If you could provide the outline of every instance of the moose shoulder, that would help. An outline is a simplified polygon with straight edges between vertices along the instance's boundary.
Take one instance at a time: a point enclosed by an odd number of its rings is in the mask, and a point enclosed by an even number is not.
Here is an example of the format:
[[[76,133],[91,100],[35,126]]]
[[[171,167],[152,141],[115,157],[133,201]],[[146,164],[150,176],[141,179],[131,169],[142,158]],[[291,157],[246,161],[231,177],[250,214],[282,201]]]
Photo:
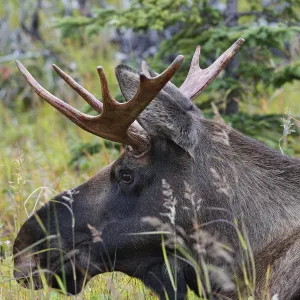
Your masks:
[[[97,67],[102,87],[102,103],[56,66],[54,70],[100,115],[90,116],[80,112],[42,88],[22,65],[16,62],[26,80],[39,95],[77,125],[95,135],[127,145],[126,149],[119,159],[106,167],[90,180],[75,188],[58,195],[39,210],[23,224],[14,243],[15,277],[24,287],[42,288],[42,271],[49,286],[59,287],[58,276],[65,282],[68,293],[77,295],[91,277],[105,272],[120,271],[140,279],[163,299],[185,299],[188,287],[208,298],[220,298],[224,295],[233,299],[238,299],[237,290],[231,280],[234,272],[238,278],[237,282],[244,282],[245,247],[237,224],[241,224],[243,237],[252,250],[256,272],[252,272],[254,293],[259,299],[267,287],[270,296],[277,294],[280,299],[298,299],[300,295],[299,229],[300,223],[300,161],[284,156],[260,143],[245,136],[224,124],[204,119],[202,113],[192,102],[225,66],[245,41],[239,39],[208,68],[203,70],[199,68],[200,47],[196,50],[187,78],[181,87],[177,88],[169,81],[179,68],[184,57],[178,56],[170,66],[159,76],[143,63],[141,75],[123,64],[115,69],[120,88],[127,102],[120,104],[111,96],[103,68]],[[165,236],[163,246],[167,251],[167,259],[162,250],[162,234],[148,234],[157,229],[179,231],[178,240],[186,252],[197,261],[205,261],[208,267],[203,272],[189,261],[179,249],[174,256],[174,242]],[[216,240],[215,235],[225,244],[233,248],[232,256]],[[239,286],[240,296],[247,298],[249,286]],[[175,289],[170,270],[176,278],[177,289]],[[269,281],[265,278],[268,267],[270,271]],[[209,277],[211,283],[207,286],[205,276]]]

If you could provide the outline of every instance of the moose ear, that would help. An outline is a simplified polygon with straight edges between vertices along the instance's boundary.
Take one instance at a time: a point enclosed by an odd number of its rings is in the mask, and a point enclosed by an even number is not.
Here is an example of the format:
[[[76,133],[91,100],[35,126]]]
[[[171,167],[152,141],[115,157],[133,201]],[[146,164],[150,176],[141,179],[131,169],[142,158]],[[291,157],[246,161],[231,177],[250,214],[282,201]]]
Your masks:
[[[171,140],[188,152],[194,157],[194,148],[200,135],[197,131],[198,126],[196,125],[202,114],[200,110],[193,104],[191,100],[187,98],[181,93],[177,87],[170,82],[163,88],[163,89],[139,116],[138,121],[147,132],[151,136],[155,137],[160,136]],[[123,65],[116,66],[116,75],[122,94],[128,102],[135,94],[138,88],[139,82],[139,74],[135,71],[127,66]],[[143,72],[146,76],[152,77],[158,75],[150,69],[144,69]]]
[[[118,65],[115,70],[116,77],[119,84],[120,89],[126,101],[128,101],[133,98],[138,88],[139,84],[139,75],[136,71],[129,67],[125,65]]]
[[[116,76],[122,93],[127,102],[133,97],[136,92],[138,88],[139,82],[139,74],[133,69],[125,65],[118,65],[115,70]],[[162,90],[171,95],[174,99],[178,99],[178,101],[183,103],[184,106],[191,104],[191,101],[181,93],[177,87],[169,81]],[[152,70],[147,63],[143,60],[141,67],[143,74],[150,78],[158,76],[159,74]]]
[[[177,99],[179,94],[180,98],[184,98],[183,94],[182,94],[176,86],[169,81],[165,86],[163,89],[165,91],[171,95]],[[159,75],[158,73],[157,73],[153,70],[150,67],[145,61],[142,61],[141,68],[143,73],[148,77],[155,77]],[[183,100],[184,102],[189,103],[184,100]]]
[[[158,76],[158,73],[157,73],[151,69],[147,63],[145,62],[147,61],[142,61],[141,67],[142,71],[146,76],[150,77],[154,77]]]

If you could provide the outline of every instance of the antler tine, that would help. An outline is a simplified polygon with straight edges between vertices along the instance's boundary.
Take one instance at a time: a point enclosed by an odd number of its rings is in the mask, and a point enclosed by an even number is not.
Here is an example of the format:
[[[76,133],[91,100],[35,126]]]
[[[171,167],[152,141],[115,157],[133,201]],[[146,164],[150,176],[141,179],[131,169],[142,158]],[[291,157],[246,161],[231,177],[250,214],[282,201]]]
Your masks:
[[[146,62],[146,61],[143,60],[141,64],[142,73],[144,73],[147,77],[151,77],[148,67],[148,66]]]
[[[28,84],[33,88],[36,93],[50,104],[73,122],[80,126],[80,127],[84,128],[83,122],[91,116],[82,113],[71,106],[60,99],[53,95],[41,86],[32,76],[22,64],[18,61],[16,61],[17,66],[20,71],[23,75]]]
[[[105,112],[104,105],[100,103],[103,108],[100,112],[101,114],[97,116],[92,116],[82,113],[60,99],[50,93],[39,84],[19,61],[16,61],[17,66],[27,82],[33,89],[36,93],[73,122],[83,129],[95,135],[117,142],[123,143],[132,146],[135,152],[140,153],[148,147],[149,143],[149,138],[140,125],[136,122],[125,126],[122,123],[123,120],[122,111],[116,110],[111,106]],[[101,75],[103,86],[104,103],[107,103],[107,94],[110,94],[108,88],[107,82],[102,68],[99,72],[104,74]],[[122,105],[115,100],[114,100],[114,105]],[[73,85],[68,75],[67,81]]]
[[[190,73],[194,72],[200,68],[199,66],[200,60],[201,48],[202,47],[198,45],[196,48],[195,52],[193,56],[190,68],[188,75],[188,77]]]
[[[225,67],[233,56],[237,53],[239,49],[243,44],[245,40],[240,37],[236,42],[219,57],[212,65],[205,69],[201,69],[199,65],[200,46],[197,47],[193,57],[189,72],[187,77],[182,85],[181,84],[180,90],[184,95],[191,99],[197,98],[206,87]]]
[[[62,79],[74,90],[97,112],[100,113],[102,112],[102,103],[95,97],[89,92],[80,85],[73,79],[67,74],[54,64],[53,63],[53,68]]]
[[[134,97],[128,102],[123,106],[126,106],[128,110],[130,110],[132,114],[132,119],[137,117],[147,106],[151,102],[178,70],[185,56],[179,55],[175,59],[172,63],[164,72],[157,76],[152,78],[149,78],[143,73],[140,74],[140,84],[136,93]]]
[[[111,107],[119,105],[120,103],[113,98],[110,92],[106,76],[102,66],[98,66],[97,69],[101,84],[102,90],[103,111],[104,113]]]
[[[109,134],[109,140],[115,140],[116,135],[124,143],[131,146],[140,153],[146,150],[149,143],[149,138],[146,133],[139,124],[135,121],[138,116],[156,96],[176,72],[182,63],[183,56],[178,56],[168,68],[161,74],[153,78],[148,78],[142,72],[140,75],[140,83],[137,91],[135,95],[132,99],[125,103],[120,103],[111,96],[104,70],[101,66],[97,67],[98,74],[101,82],[102,90],[103,111],[98,118],[99,125],[101,122],[101,133],[106,132],[106,138]]]

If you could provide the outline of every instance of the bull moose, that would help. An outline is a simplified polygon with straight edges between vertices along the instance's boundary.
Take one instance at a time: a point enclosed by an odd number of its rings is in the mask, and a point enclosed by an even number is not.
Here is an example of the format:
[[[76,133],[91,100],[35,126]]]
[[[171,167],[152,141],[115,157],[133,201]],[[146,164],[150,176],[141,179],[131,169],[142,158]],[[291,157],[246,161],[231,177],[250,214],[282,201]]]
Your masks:
[[[234,275],[241,284],[227,284],[224,288],[210,270],[206,270],[211,283],[210,289],[202,285],[207,298],[247,299],[247,284],[244,279],[243,266],[248,257],[253,258],[254,295],[260,300],[265,290],[265,298],[278,294],[279,299],[300,299],[300,182],[300,160],[286,156],[236,131],[224,123],[205,119],[200,109],[192,102],[201,92],[221,71],[244,43],[244,39],[239,39],[228,49],[206,70],[199,67],[200,46],[196,49],[187,78],[179,89],[169,81],[183,62],[183,56],[179,55],[167,69],[159,75],[152,70],[143,61],[140,75],[128,66],[120,65],[116,67],[116,76],[126,103],[119,103],[111,95],[103,68],[97,68],[102,88],[102,103],[54,64],[54,69],[99,115],[93,116],[82,113],[45,90],[18,61],[17,66],[35,92],[73,122],[88,132],[111,141],[127,145],[126,149],[116,161],[107,166],[91,179],[77,187],[58,195],[42,207],[23,224],[14,243],[14,276],[22,286],[38,289],[44,287],[41,272],[45,272],[47,284],[55,288],[59,287],[57,276],[63,277],[68,294],[78,294],[91,277],[106,272],[119,271],[140,279],[162,299],[186,299],[188,286],[199,295],[199,281],[194,267],[179,250],[174,256],[174,244],[165,242],[162,248],[163,233],[152,235],[159,220],[191,236],[191,232],[195,231],[195,218],[200,221],[199,230],[205,230],[212,245],[215,235],[224,243],[224,248],[231,247],[232,253],[214,259],[207,253],[208,264],[213,263],[219,268],[226,270],[228,276]],[[192,217],[186,207],[187,187],[197,206]],[[196,248],[190,238],[184,238],[185,248],[194,253]],[[241,236],[246,244],[251,246],[251,251],[246,255]],[[176,288],[170,274],[176,274]],[[170,198],[169,204],[164,201],[166,197]]]

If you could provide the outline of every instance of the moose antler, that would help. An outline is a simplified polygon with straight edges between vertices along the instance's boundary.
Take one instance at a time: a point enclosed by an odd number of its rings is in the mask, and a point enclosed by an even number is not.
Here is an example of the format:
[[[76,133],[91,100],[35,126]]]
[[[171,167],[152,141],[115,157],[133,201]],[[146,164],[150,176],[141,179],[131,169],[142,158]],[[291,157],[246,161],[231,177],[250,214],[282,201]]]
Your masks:
[[[28,83],[36,93],[72,121],[83,129],[95,135],[117,142],[131,146],[135,153],[142,153],[148,148],[150,140],[145,130],[135,121],[138,116],[157,95],[177,71],[183,60],[183,56],[177,56],[170,66],[161,74],[153,78],[149,78],[141,72],[140,77],[140,83],[137,92],[131,100],[125,103],[120,103],[111,96],[106,77],[102,67],[96,67],[99,75],[102,88],[103,103],[102,103],[54,64],[53,66],[56,72],[100,115],[94,116],[84,114],[50,93],[39,84],[19,61],[15,62]]]
[[[197,47],[193,57],[189,71],[187,77],[184,82],[179,89],[184,95],[193,100],[193,99],[197,98],[210,82],[222,71],[233,56],[237,53],[239,49],[243,44],[245,40],[240,38],[215,61],[212,65],[205,69],[201,69],[199,65],[199,60],[201,48],[200,46]]]

